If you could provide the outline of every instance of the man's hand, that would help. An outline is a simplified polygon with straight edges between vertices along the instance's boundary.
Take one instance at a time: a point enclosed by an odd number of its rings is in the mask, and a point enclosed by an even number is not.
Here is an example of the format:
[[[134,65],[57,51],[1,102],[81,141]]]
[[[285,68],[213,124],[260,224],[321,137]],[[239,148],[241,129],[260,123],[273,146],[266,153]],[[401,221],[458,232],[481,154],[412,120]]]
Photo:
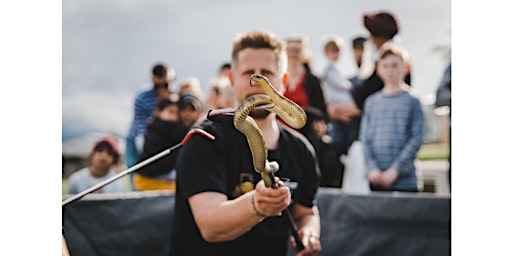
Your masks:
[[[263,215],[268,216],[274,216],[279,215],[290,205],[291,201],[291,195],[290,191],[288,187],[279,187],[277,188],[265,187],[263,180],[260,180],[256,185],[254,197],[254,206],[256,211]]]
[[[321,246],[319,238],[319,234],[318,234],[314,231],[308,228],[303,228],[298,231],[298,232],[304,246],[304,249],[296,254],[298,256],[314,255],[318,255],[322,249]],[[291,239],[292,246],[296,249],[296,243],[293,237]]]

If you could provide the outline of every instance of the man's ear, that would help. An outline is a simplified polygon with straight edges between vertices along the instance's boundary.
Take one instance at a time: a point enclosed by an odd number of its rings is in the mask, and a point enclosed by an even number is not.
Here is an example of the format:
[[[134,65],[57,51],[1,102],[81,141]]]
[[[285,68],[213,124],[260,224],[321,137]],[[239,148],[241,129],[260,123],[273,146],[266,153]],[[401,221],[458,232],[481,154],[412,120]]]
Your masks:
[[[233,75],[231,71],[227,73],[227,75],[231,85],[233,86],[234,82],[233,81]]]
[[[288,82],[290,78],[289,74],[286,72],[283,76],[282,82],[285,87],[286,87],[286,85]]]

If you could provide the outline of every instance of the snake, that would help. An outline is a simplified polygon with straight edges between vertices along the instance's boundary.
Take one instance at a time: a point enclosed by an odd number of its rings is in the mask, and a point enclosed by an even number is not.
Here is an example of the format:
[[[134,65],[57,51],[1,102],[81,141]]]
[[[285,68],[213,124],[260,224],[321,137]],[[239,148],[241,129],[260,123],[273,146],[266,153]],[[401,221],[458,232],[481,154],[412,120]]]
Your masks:
[[[275,183],[273,174],[279,170],[279,166],[277,162],[273,161],[268,161],[268,152],[265,141],[261,132],[253,118],[249,116],[250,111],[256,107],[266,105],[266,109],[276,114],[286,123],[290,126],[296,129],[300,129],[305,125],[307,118],[306,114],[302,108],[294,102],[287,98],[277,91],[265,76],[256,74],[252,74],[249,82],[252,87],[254,82],[263,89],[264,94],[257,94],[247,97],[237,108],[234,113],[233,122],[235,128],[246,136],[253,159],[253,165],[256,172],[260,173],[266,187],[272,187]]]

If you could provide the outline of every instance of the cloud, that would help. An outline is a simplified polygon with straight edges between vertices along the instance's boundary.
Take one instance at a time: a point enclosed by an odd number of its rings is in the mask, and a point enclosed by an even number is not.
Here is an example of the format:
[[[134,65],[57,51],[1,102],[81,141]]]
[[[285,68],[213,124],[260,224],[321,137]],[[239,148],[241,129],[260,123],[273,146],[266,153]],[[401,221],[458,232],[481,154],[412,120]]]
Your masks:
[[[125,135],[128,131],[131,120],[133,116],[132,103],[134,97],[127,94],[115,95],[96,90],[90,91],[83,91],[79,93],[65,95],[62,100],[63,132],[68,135],[75,134],[79,134],[85,131],[105,131],[120,135]]]
[[[313,70],[317,70],[324,58],[320,41],[323,35],[335,33],[343,37],[347,42],[355,35],[366,34],[362,21],[362,14],[385,9],[395,13],[403,28],[398,34],[411,55],[413,78],[413,85],[420,95],[426,95],[436,90],[446,64],[442,57],[431,51],[438,44],[451,45],[451,1],[440,0],[394,1],[348,1],[328,0],[320,2],[302,0],[246,2],[229,0],[209,1],[171,1],[167,0],[139,1],[110,0],[106,1],[76,0],[63,2],[62,36],[63,48],[62,54],[63,100],[62,108],[63,128],[63,137],[93,131],[115,132],[125,136],[133,114],[132,102],[141,84],[149,80],[151,66],[158,61],[166,62],[175,68],[177,76],[176,84],[185,77],[195,76],[200,79],[203,90],[207,90],[210,80],[221,63],[229,59],[232,40],[237,33],[257,29],[269,29],[281,37],[296,33],[307,35],[310,40]],[[341,59],[342,72],[347,76],[353,75],[355,68],[350,47],[345,47]]]

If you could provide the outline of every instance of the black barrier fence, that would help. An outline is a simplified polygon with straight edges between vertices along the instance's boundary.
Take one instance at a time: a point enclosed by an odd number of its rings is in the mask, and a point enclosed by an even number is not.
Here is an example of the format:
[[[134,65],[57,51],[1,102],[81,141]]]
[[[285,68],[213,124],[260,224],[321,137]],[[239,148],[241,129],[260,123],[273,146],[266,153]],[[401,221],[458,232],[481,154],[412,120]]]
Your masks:
[[[431,194],[411,193],[373,193],[365,195],[343,194],[339,189],[321,188],[316,196],[321,218],[321,233],[322,255],[408,255],[434,255],[439,256],[451,254],[451,198],[447,196],[436,196]],[[71,256],[105,255],[109,256],[152,255],[169,255],[174,203],[174,194],[158,192],[134,192],[123,194],[99,195],[89,195],[82,199],[65,206],[63,214],[64,234]],[[293,255],[293,250],[289,250],[289,255]]]

